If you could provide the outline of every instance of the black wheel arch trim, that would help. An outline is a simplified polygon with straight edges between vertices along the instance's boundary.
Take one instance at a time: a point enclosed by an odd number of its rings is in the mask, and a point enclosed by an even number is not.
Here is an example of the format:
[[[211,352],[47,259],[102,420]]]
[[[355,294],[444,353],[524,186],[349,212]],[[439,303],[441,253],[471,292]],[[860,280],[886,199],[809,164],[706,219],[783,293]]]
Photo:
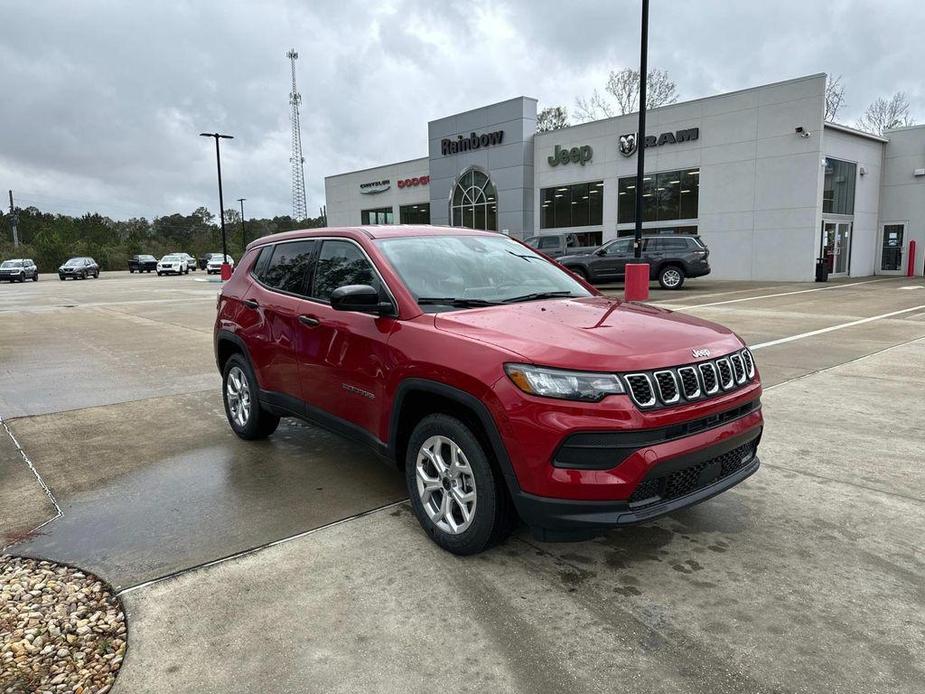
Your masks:
[[[515,499],[521,490],[512,464],[506,448],[491,413],[481,400],[464,390],[436,381],[419,378],[407,378],[400,382],[395,392],[390,419],[388,445],[389,457],[397,460],[398,429],[403,404],[406,397],[413,392],[423,392],[441,396],[454,401],[473,412],[482,426],[495,458],[499,465],[508,487]]]
[[[239,336],[232,332],[224,329],[222,329],[216,332],[214,342],[214,354],[217,368],[221,374],[222,366],[219,360],[219,345],[224,341],[233,343],[241,351],[251,367],[254,371],[254,365],[246,344]]]

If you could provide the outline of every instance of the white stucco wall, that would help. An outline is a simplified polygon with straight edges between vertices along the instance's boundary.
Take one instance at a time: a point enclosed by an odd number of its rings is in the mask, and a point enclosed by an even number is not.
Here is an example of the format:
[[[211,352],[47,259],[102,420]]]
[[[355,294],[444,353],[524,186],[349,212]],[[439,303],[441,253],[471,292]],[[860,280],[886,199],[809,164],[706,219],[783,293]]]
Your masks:
[[[647,132],[652,135],[694,127],[699,128],[699,140],[646,149],[646,173],[700,166],[699,233],[711,250],[710,260],[714,277],[721,279],[809,280],[813,278],[821,189],[822,126],[825,74],[820,74],[655,109],[647,114]],[[539,229],[542,188],[604,179],[603,231],[605,240],[617,235],[617,178],[636,174],[636,156],[624,157],[618,151],[618,137],[637,130],[636,113],[536,135],[534,156],[536,189],[534,215]],[[593,160],[582,167],[576,164],[550,166],[547,161],[556,144],[566,147],[592,145],[594,152]],[[800,125],[813,133],[808,139],[798,136],[793,130]],[[646,226],[684,225],[683,221],[651,223]]]
[[[325,181],[325,192],[329,226],[360,226],[362,210],[392,207],[395,224],[399,223],[399,206],[428,203],[430,198],[429,185],[421,185],[399,188],[397,181],[415,177],[428,176],[428,157],[327,177]],[[360,186],[365,183],[386,179],[390,181],[390,188],[382,193],[360,194]]]
[[[906,223],[904,245],[903,266],[905,269],[910,240],[915,239],[917,244],[916,275],[921,276],[925,270],[925,198],[925,176],[914,176],[914,170],[925,168],[925,124],[888,131],[884,134],[889,140],[884,152],[882,184],[880,199],[880,224]]]
[[[823,134],[823,156],[856,163],[855,197],[850,258],[850,276],[866,276],[875,274],[875,265],[878,261],[877,254],[878,224],[882,166],[885,142],[861,135],[850,133],[827,124]],[[817,229],[815,244],[818,249],[821,243],[821,226]],[[845,217],[823,214],[823,217],[838,220]],[[861,174],[862,167],[866,173]]]

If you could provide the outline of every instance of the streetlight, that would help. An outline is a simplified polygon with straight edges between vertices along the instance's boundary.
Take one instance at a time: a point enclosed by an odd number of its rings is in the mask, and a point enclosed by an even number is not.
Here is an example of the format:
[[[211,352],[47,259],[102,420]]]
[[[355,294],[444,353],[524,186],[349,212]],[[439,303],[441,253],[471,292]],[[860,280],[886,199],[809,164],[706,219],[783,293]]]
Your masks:
[[[221,276],[222,280],[226,280],[230,278],[231,274],[231,268],[227,260],[228,255],[227,250],[223,198],[219,141],[221,139],[233,139],[233,136],[223,134],[217,133],[200,133],[200,136],[207,137],[211,137],[215,139],[220,209],[220,218],[222,237],[223,263],[222,262]]]
[[[646,93],[647,71],[647,45],[649,0],[642,0],[640,57],[639,114],[637,138],[637,170],[635,203],[634,263],[627,263],[625,270],[625,300],[630,301],[647,300],[649,295],[648,289],[649,281],[649,264],[640,262],[642,242],[642,228],[644,197],[644,159],[646,139]]]
[[[242,256],[246,248],[246,231],[244,215],[244,207],[243,203],[247,199],[245,198],[238,199],[241,209],[241,219],[242,241]]]

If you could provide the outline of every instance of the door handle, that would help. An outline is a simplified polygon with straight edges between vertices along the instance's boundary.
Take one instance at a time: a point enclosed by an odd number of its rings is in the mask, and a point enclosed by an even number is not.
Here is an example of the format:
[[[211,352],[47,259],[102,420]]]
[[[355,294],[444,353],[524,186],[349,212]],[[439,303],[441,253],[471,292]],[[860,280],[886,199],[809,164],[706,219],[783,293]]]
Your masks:
[[[259,309],[259,303],[255,300],[243,300],[242,302],[245,307],[252,309]]]
[[[298,319],[300,323],[309,327],[315,327],[319,325],[320,321],[316,317],[305,315],[300,315]]]

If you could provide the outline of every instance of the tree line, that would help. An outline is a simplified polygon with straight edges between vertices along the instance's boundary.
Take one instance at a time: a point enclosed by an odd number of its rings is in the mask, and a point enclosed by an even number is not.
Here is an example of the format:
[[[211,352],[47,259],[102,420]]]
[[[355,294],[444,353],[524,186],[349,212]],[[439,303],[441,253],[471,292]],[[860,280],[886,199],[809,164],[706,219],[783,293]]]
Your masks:
[[[628,67],[610,72],[602,93],[596,89],[590,97],[576,97],[574,116],[577,123],[628,114],[638,110],[639,96],[639,71]],[[897,91],[889,98],[880,97],[871,102],[855,123],[855,128],[881,136],[885,130],[915,124],[908,97],[903,91]],[[675,103],[678,98],[678,89],[666,70],[654,69],[648,72],[646,81],[647,91],[647,108],[655,108]],[[825,90],[824,121],[839,122],[839,111],[844,110],[846,90],[842,77],[829,75]],[[538,113],[536,131],[543,132],[561,129],[571,124],[567,107],[558,105],[545,108]]]
[[[209,252],[222,252],[221,231],[216,216],[203,206],[188,215],[178,213],[157,217],[150,221],[144,217],[117,220],[95,213],[87,213],[78,217],[42,211],[35,206],[15,209],[20,246],[13,248],[10,213],[0,215],[0,260],[12,258],[33,258],[41,272],[52,272],[70,257],[87,256],[94,258],[104,270],[126,270],[129,258],[136,254],[149,254],[159,258],[171,252],[188,252],[196,257]],[[232,208],[225,212],[226,234],[228,253],[238,260],[246,244],[262,236],[297,229],[323,227],[323,217],[296,220],[288,216],[277,216],[270,219],[246,219],[243,234],[240,213]]]

